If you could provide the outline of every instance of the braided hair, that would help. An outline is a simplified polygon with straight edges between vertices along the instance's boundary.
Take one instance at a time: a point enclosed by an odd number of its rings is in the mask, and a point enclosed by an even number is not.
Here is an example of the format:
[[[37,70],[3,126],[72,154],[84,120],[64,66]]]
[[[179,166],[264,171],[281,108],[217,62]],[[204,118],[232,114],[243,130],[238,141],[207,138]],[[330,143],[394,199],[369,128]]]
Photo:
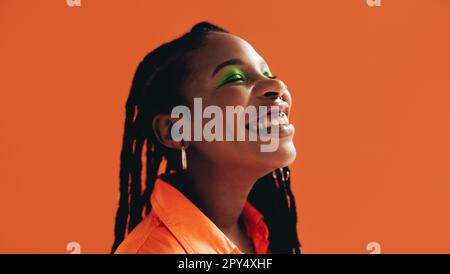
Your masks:
[[[174,149],[167,148],[160,143],[149,125],[156,114],[170,113],[173,107],[185,103],[181,91],[188,78],[181,76],[189,74],[192,53],[203,46],[206,42],[206,36],[212,32],[218,32],[229,33],[225,30],[207,22],[197,23],[189,32],[170,42],[163,44],[151,52],[141,61],[133,78],[132,85],[126,104],[126,114],[120,162],[120,192],[119,203],[115,220],[115,238],[112,248],[113,253],[127,235],[136,227],[145,215],[149,214],[151,210],[150,197],[160,170],[163,169],[166,174],[173,172],[181,175],[179,153]],[[259,179],[254,185],[248,197],[249,202],[263,214],[265,222],[269,230],[270,249],[272,253],[300,253],[300,244],[298,240],[296,225],[297,221],[295,202],[290,185],[289,167],[283,167]]]

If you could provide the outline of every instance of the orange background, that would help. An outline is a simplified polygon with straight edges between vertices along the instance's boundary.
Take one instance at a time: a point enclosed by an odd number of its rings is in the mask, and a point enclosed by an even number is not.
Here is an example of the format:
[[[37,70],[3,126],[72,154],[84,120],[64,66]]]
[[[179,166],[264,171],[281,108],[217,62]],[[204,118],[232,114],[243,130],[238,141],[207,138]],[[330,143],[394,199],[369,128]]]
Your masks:
[[[450,252],[450,79],[450,0],[383,0],[381,7],[370,8],[364,0],[237,1],[206,1],[82,0],[82,6],[69,8],[64,1],[0,0],[0,183],[0,253],[66,253],[66,243],[74,241],[80,243],[82,253],[108,253],[113,240],[113,229],[118,191],[118,171],[125,102],[136,66],[143,56],[158,45],[187,31],[196,21],[207,20],[220,25],[250,41],[271,66],[272,71],[287,82],[294,97],[293,121],[297,129],[295,140],[299,156],[293,166],[293,183],[298,202],[300,236],[306,253],[369,253],[366,249],[368,242],[379,242],[382,253]]]

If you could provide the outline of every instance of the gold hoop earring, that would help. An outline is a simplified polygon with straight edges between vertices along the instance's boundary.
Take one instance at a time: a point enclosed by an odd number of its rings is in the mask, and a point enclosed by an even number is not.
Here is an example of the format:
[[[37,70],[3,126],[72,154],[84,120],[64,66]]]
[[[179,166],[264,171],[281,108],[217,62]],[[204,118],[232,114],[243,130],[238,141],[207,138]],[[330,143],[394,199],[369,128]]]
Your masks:
[[[182,145],[181,150],[181,155],[182,169],[183,171],[187,170],[187,161],[186,150],[184,145]]]

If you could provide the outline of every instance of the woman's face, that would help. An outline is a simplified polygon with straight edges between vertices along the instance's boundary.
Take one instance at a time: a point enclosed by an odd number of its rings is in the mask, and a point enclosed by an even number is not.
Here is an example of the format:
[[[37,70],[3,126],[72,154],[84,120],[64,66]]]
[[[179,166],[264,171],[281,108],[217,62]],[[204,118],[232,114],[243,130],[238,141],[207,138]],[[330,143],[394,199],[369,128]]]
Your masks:
[[[272,141],[262,141],[259,135],[256,142],[249,140],[250,132],[248,128],[249,116],[244,116],[247,127],[244,131],[246,136],[244,141],[237,141],[234,134],[234,141],[214,141],[210,142],[205,140],[188,142],[188,151],[189,161],[197,161],[231,169],[236,168],[258,171],[263,175],[275,169],[289,165],[295,158],[296,152],[293,142],[294,127],[288,122],[288,117],[291,106],[291,96],[283,82],[274,78],[265,61],[248,42],[234,35],[214,32],[208,35],[206,45],[195,52],[192,58],[192,72],[183,92],[189,104],[193,120],[194,114],[194,98],[201,98],[203,110],[209,106],[218,106],[223,112],[223,127],[224,139],[226,138],[225,133],[230,125],[226,123],[226,106],[256,107],[260,116],[259,106],[267,106],[269,111],[271,106],[279,106],[281,111],[285,113],[286,117],[281,116],[276,118],[278,123],[284,124],[280,129],[279,136],[273,137]],[[270,143],[277,145],[275,151],[269,152],[262,152],[262,145]],[[210,119],[203,118],[203,129]],[[237,130],[238,123],[235,119],[235,134]]]

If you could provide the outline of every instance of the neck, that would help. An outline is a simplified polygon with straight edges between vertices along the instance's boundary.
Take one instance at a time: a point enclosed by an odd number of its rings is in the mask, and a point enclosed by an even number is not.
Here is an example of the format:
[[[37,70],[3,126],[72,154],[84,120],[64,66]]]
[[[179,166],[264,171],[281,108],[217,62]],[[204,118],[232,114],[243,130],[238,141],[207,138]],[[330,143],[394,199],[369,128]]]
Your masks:
[[[233,168],[233,172],[209,163],[207,167],[203,164],[208,161],[202,161],[197,166],[195,161],[190,161],[188,170],[189,190],[186,194],[191,201],[226,234],[237,230],[239,226],[239,220],[244,206],[247,201],[247,197],[258,177],[259,176],[252,176],[245,170],[239,170],[239,168]]]

